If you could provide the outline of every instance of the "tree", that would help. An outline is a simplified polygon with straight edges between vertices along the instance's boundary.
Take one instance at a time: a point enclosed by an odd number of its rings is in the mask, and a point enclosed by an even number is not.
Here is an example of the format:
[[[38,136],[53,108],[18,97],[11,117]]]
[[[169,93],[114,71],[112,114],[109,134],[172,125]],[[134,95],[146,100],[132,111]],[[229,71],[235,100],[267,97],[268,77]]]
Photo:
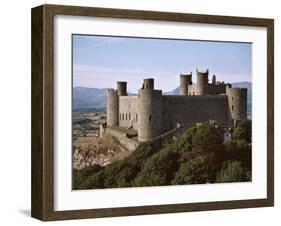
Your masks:
[[[251,162],[252,156],[251,145],[249,145],[245,140],[241,140],[235,141],[237,140],[233,140],[231,141],[225,142],[226,158],[226,160],[235,160],[241,162],[242,166],[243,167],[247,167],[250,171],[251,169]]]
[[[216,128],[213,126],[204,124],[199,126],[198,126],[195,134],[193,135],[192,140],[193,146],[192,151],[198,155],[206,155],[206,162],[207,160],[209,167],[210,165],[210,171],[208,174],[208,178],[209,182],[213,182],[215,180],[217,172],[221,167],[222,162],[225,161],[225,151],[223,143],[223,136],[221,132]]]
[[[94,174],[99,172],[100,171],[104,169],[101,166],[97,165],[92,165],[94,166],[90,166],[83,169],[79,170],[74,169],[73,172],[73,189],[80,189],[81,184],[90,176]]]
[[[172,180],[172,184],[176,185],[181,184],[201,184],[209,182],[208,177],[210,167],[208,163],[207,156],[205,155],[201,155],[197,157],[181,164],[179,170],[175,175],[175,177],[173,181]]]
[[[178,161],[180,157],[180,153],[175,149],[174,150],[173,145],[168,145],[170,146],[167,146],[163,149],[146,160],[143,166],[141,171],[135,179],[133,183],[134,186],[151,186],[158,185],[156,186],[172,184],[171,183],[171,181],[174,177],[175,172],[178,170]]]
[[[245,119],[238,124],[237,128],[234,129],[233,135],[233,139],[236,140],[244,140],[248,142],[249,143],[251,143],[252,139],[252,125],[251,120]]]
[[[193,147],[199,149],[204,150],[209,152],[216,151],[221,151],[223,148],[223,137],[221,133],[214,127],[210,125],[206,125],[204,124],[199,126],[198,126],[195,134],[193,135],[192,140]]]
[[[88,177],[76,188],[79,189],[84,189],[105,188],[104,183],[105,174],[104,176],[104,170],[101,170]]]
[[[218,174],[216,180],[217,183],[232,182],[237,182],[250,181],[251,175],[250,171],[245,167],[242,167],[241,162],[237,161],[229,160],[225,162],[224,162],[221,170]]]
[[[191,127],[181,134],[176,140],[174,144],[179,151],[184,152],[191,151],[193,143],[192,144],[192,139],[195,134],[197,130],[197,127]]]

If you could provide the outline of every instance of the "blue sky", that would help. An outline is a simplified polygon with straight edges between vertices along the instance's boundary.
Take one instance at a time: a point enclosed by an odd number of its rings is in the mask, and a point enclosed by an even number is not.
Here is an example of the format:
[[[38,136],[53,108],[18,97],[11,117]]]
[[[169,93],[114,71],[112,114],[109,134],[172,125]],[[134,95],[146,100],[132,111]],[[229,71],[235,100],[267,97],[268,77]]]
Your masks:
[[[174,89],[179,86],[179,74],[193,72],[193,82],[196,82],[196,68],[203,71],[209,68],[209,80],[214,73],[217,77],[217,81],[234,82],[246,81],[251,82],[252,78],[252,51],[251,44],[247,43],[215,42],[202,41],[182,40],[152,39],[96,36],[73,35],[73,86],[91,87],[98,88],[116,88],[116,80],[128,81],[128,91],[135,92],[141,87],[143,79],[153,77],[155,80],[155,88],[165,91],[169,91]]]

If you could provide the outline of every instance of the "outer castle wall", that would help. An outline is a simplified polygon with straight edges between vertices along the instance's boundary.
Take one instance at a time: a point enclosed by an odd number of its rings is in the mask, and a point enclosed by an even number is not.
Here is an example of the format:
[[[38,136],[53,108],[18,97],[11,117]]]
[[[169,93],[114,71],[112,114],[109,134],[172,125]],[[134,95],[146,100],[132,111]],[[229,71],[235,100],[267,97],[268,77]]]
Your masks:
[[[224,122],[228,120],[227,109],[227,95],[218,95],[216,96],[163,96],[163,131],[165,132],[175,128],[179,122],[185,124],[190,124],[200,122],[209,122],[210,119],[220,122]]]
[[[136,96],[123,96],[119,97],[119,104],[120,108],[119,113],[119,124],[120,126],[128,128],[132,126],[133,128],[137,130],[138,128],[138,97]]]
[[[205,94],[203,95],[214,95],[225,94],[226,92],[226,84],[207,84]],[[198,86],[195,82],[195,84],[189,85],[188,88],[188,95],[200,95],[198,91]]]

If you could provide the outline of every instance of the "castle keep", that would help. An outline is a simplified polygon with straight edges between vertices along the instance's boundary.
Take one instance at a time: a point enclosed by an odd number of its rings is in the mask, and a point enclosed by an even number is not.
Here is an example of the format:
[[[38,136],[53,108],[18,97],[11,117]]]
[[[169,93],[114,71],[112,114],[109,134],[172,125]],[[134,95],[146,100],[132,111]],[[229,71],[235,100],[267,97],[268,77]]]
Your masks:
[[[247,118],[247,89],[243,88],[232,88],[232,85],[216,81],[216,77],[214,74],[209,84],[209,70],[201,72],[197,70],[197,83],[192,83],[192,74],[180,74],[180,95],[163,95],[161,90],[154,89],[154,78],[145,79],[142,86],[138,91],[138,96],[128,96],[127,91],[127,83],[123,81],[117,82],[117,90],[112,89],[108,89],[107,100],[107,127],[119,126],[127,128],[134,128],[138,133],[138,141],[142,142],[152,140],[164,133],[172,130],[181,125],[190,125],[196,123],[206,123],[212,120],[219,123],[228,123],[232,126],[234,121],[238,121]]]

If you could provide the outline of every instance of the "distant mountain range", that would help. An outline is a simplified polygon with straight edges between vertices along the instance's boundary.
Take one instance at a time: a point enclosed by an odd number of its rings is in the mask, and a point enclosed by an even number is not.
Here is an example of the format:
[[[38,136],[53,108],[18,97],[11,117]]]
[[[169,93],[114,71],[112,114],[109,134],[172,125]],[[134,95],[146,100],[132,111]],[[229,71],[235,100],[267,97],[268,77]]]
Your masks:
[[[105,108],[106,106],[106,101],[107,97],[106,94],[107,90],[106,88],[100,89],[96,88],[78,87],[74,87],[73,90],[73,109],[92,108],[100,109],[101,108]]]
[[[73,108],[74,110],[78,110],[80,111],[84,109],[89,109],[89,108],[98,110],[101,109],[105,109],[106,107],[106,102],[107,98],[106,94],[107,92],[107,88],[98,89],[98,88],[77,87],[73,87]],[[247,101],[248,107],[248,111],[251,112],[252,108],[252,84],[248,82],[238,82],[236,83],[232,83],[233,88],[234,87],[243,88],[247,88],[248,90],[248,97]],[[179,87],[177,87],[177,88],[169,92],[166,92],[162,94],[164,95],[179,95]],[[131,94],[129,93],[129,95],[133,95]]]

